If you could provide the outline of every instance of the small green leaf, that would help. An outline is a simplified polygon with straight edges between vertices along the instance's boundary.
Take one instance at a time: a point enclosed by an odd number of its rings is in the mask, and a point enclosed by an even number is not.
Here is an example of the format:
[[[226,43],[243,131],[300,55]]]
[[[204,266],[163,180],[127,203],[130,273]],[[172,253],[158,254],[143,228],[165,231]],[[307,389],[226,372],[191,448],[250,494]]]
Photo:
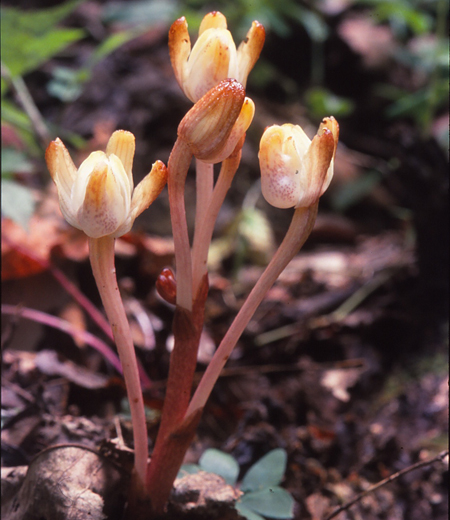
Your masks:
[[[382,177],[381,173],[375,170],[362,174],[362,175],[354,181],[345,184],[332,195],[332,205],[334,209],[341,212],[346,210],[350,207],[361,201],[363,198],[368,196],[381,181]]]
[[[55,29],[56,24],[71,12],[81,1],[75,0],[54,8],[25,11],[13,8],[2,8],[1,24],[2,28],[2,61],[7,67],[12,77],[22,75],[33,70],[72,43],[86,35],[83,29]]]
[[[235,506],[236,510],[243,516],[248,520],[264,520],[264,518],[258,514],[254,512],[239,502],[237,502]]]
[[[178,479],[190,474],[194,474],[198,473],[201,469],[199,465],[190,463],[188,463],[182,465],[177,475]]]
[[[1,184],[2,186],[1,198],[2,210],[2,215],[14,221],[23,227],[27,232],[28,230],[29,220],[33,214],[35,206],[35,202],[31,191],[28,187],[23,186],[12,180],[3,179]]]
[[[4,147],[1,152],[1,168],[2,176],[5,174],[22,173],[20,174],[29,173],[33,173],[34,167],[32,163],[24,152],[20,151],[10,148]]]
[[[200,467],[205,471],[216,474],[222,477],[228,484],[233,485],[236,483],[239,472],[239,466],[236,460],[232,456],[217,449],[207,449],[200,458],[199,463]]]
[[[241,487],[242,491],[255,491],[272,486],[277,486],[281,481],[286,469],[287,455],[284,449],[279,448],[271,451],[254,464],[247,472],[242,482]]]
[[[312,115],[320,119],[327,115],[332,114],[337,117],[343,117],[351,114],[354,109],[354,103],[349,99],[338,96],[324,88],[318,87],[309,89],[305,94],[305,100]]]
[[[245,507],[268,518],[283,519],[291,519],[294,515],[293,511],[295,502],[291,495],[284,489],[275,485],[274,487],[268,488],[258,491],[247,493],[240,499],[240,503]]]
[[[140,1],[124,1],[110,2],[106,4],[102,14],[103,21],[107,23],[118,22],[135,26],[150,25],[157,23],[167,23],[175,16],[176,5],[173,0],[156,0],[150,1],[146,0]]]

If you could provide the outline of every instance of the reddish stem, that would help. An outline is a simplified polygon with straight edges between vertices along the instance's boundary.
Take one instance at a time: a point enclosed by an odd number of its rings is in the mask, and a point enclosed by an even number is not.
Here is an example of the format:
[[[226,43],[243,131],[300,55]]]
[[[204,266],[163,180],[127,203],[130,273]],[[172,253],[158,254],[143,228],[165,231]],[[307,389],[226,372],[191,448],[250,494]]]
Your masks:
[[[170,210],[174,243],[176,269],[177,289],[177,305],[189,311],[192,311],[192,278],[191,255],[188,231],[186,219],[184,194],[185,182],[187,174],[192,158],[192,154],[188,145],[183,141],[178,139],[174,146],[168,162],[168,186]]]
[[[181,438],[185,439],[180,432],[184,430],[183,422],[191,395],[193,379],[196,367],[198,347],[204,319],[204,307],[208,290],[207,276],[205,277],[193,306],[192,312],[177,306],[174,318],[173,329],[175,343],[171,355],[167,386],[160,426],[147,474],[146,487],[152,503],[152,508],[155,513],[161,513],[169,497],[173,482],[182,463],[186,451],[192,438],[188,436],[190,440],[181,443]],[[191,417],[188,424],[192,424]],[[196,432],[194,428],[192,435]],[[185,448],[180,448],[186,444]]]
[[[143,398],[140,382],[136,356],[129,325],[117,283],[114,259],[114,238],[108,236],[95,239],[89,238],[90,259],[93,272],[106,314],[110,322],[123,370],[130,408],[133,429],[135,458],[135,469],[138,480],[142,486],[145,481],[145,477],[148,457],[147,432]]]
[[[313,227],[317,213],[318,203],[308,208],[299,208],[295,210],[291,224],[281,245],[246,300],[227,332],[207,368],[196,390],[187,410],[186,419],[192,414],[196,414],[198,410],[202,410],[223,368],[238,340],[259,305],[267,292],[290,261],[300,249],[308,237]]]

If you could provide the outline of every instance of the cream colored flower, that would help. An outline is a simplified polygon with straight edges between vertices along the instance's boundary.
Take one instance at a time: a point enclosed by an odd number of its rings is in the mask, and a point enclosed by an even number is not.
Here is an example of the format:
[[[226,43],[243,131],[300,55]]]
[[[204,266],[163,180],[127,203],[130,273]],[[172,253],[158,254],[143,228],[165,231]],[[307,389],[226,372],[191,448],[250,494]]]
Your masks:
[[[315,137],[311,141],[300,126],[288,124],[280,126],[275,125],[266,129],[261,139],[259,156],[261,172],[261,186],[263,195],[270,204],[278,208],[301,207],[309,207],[314,204],[329,186],[334,172],[334,157],[337,145],[339,133],[339,125],[332,116],[323,120]]]
[[[133,134],[122,129],[113,133],[107,145],[106,152],[96,151],[90,154],[77,170],[65,146],[59,138],[51,142],[46,152],[46,162],[53,180],[57,187],[62,214],[71,225],[83,231],[91,238],[98,238],[109,235],[116,238],[130,231],[136,217],[154,201],[166,184],[167,174],[165,165],[160,161],[155,162],[151,171],[133,190],[132,164],[135,150],[135,139]]]
[[[235,79],[245,87],[248,75],[258,59],[265,40],[265,31],[263,26],[255,20],[245,39],[237,49],[231,34],[227,29],[226,17],[221,13],[216,11],[208,14],[203,18],[199,30],[199,36],[192,50],[187,23],[184,17],[177,20],[172,24],[169,33],[169,53],[176,78],[186,96],[195,103],[209,90],[223,80],[229,78]]]

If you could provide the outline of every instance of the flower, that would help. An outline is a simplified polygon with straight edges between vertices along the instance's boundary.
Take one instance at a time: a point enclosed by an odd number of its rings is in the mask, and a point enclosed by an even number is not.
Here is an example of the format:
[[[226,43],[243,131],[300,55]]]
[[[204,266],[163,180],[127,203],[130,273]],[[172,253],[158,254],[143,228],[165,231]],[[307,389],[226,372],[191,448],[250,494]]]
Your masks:
[[[192,49],[186,19],[183,17],[175,21],[172,25],[169,32],[169,51],[171,61],[177,81],[187,97],[195,103],[209,90],[221,81],[228,78],[234,78],[245,87],[248,75],[258,59],[265,40],[265,29],[259,22],[254,21],[246,37],[237,50],[231,34],[227,29],[227,24],[225,16],[216,10],[204,16],[199,29],[199,37]]]
[[[165,165],[160,161],[155,162],[150,173],[133,189],[132,166],[135,148],[135,138],[132,133],[119,129],[111,135],[105,152],[99,151],[92,152],[77,170],[65,146],[59,138],[51,142],[46,151],[46,163],[57,188],[61,211],[66,220],[73,226],[83,231],[91,238],[98,238],[109,235],[116,238],[130,231],[136,217],[154,201],[166,184],[167,174]]]
[[[227,79],[222,81],[207,92],[189,111],[180,123],[178,130],[179,137],[189,145],[192,153],[197,159],[210,163],[218,163],[227,158],[234,150],[235,146],[250,126],[254,113],[254,102],[249,98],[245,97],[245,91],[243,87],[237,80]]]
[[[315,204],[328,187],[332,179],[334,168],[334,157],[337,145],[339,133],[339,125],[333,117],[324,118],[315,137],[311,141],[300,126],[285,124],[281,126],[274,125],[266,129],[261,139],[259,155],[261,174],[261,187],[264,198],[272,205],[279,208],[300,207],[309,207]]]

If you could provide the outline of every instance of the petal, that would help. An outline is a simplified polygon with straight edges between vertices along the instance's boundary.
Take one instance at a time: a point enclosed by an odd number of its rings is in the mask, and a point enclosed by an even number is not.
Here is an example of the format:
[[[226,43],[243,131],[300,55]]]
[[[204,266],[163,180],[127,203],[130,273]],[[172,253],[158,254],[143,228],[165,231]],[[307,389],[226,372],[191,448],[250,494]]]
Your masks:
[[[227,23],[226,18],[221,12],[217,11],[213,11],[204,16],[199,28],[199,36],[206,30],[211,28],[220,29],[227,29]]]
[[[261,139],[260,146],[259,157],[261,173],[261,188],[264,197],[268,203],[278,208],[287,208],[295,206],[300,194],[298,179],[300,173],[298,163],[298,157],[286,154],[283,149],[285,145],[285,129],[279,126],[275,125],[266,129]]]
[[[131,204],[132,188],[129,183],[129,178],[125,171],[123,164],[120,160],[116,155],[111,154],[108,159],[110,167],[110,170],[115,179],[116,183],[116,187],[118,191],[122,197],[124,201],[124,212],[129,213]]]
[[[241,111],[233,127],[226,143],[225,148],[210,161],[203,161],[206,162],[212,162],[215,164],[221,162],[230,156],[234,150],[238,142],[249,127],[253,119],[255,111],[255,106],[253,100],[246,97],[242,106]]]
[[[245,97],[245,91],[241,84],[235,80],[227,79],[218,84],[204,95],[185,116],[178,127],[178,135],[190,148],[193,155],[199,160],[214,162],[214,158],[223,151],[233,127],[240,113]]]
[[[133,188],[132,168],[135,151],[135,136],[130,132],[122,130],[118,130],[111,135],[106,148],[106,155],[109,157],[112,153],[121,161],[127,175],[130,186],[130,194]]]
[[[188,26],[185,17],[181,17],[173,23],[169,31],[169,52],[172,65],[177,81],[184,92],[183,86],[186,76],[186,70],[187,62],[191,49],[191,43],[188,31]]]
[[[211,28],[204,31],[198,39],[193,48],[188,60],[186,76],[183,87],[185,93],[194,103],[199,100],[202,96],[221,81],[230,77],[235,77],[237,70],[236,48],[231,34],[228,30]]]
[[[110,170],[109,164],[105,161],[100,161],[96,165],[89,178],[83,203],[78,212],[77,219],[82,230],[89,236],[93,238],[97,238],[114,233],[122,222],[126,219],[128,215],[125,210],[124,200],[117,187],[116,181],[114,176]]]
[[[84,201],[87,187],[91,175],[98,163],[107,163],[108,161],[105,153],[101,151],[95,151],[90,154],[82,163],[79,168],[72,190],[71,198],[75,213],[77,213]]]
[[[160,161],[156,161],[152,166],[150,173],[137,185],[134,191],[131,204],[131,213],[133,220],[152,204],[159,195],[166,184],[167,180],[167,167]]]
[[[65,146],[59,138],[51,142],[46,151],[45,157],[50,174],[57,188],[59,199],[60,207],[64,217],[71,225],[78,227],[76,221],[76,210],[73,206],[71,199],[72,188],[76,178],[77,170]]]
[[[305,178],[308,179],[308,186],[304,186],[301,196],[297,202],[296,207],[309,207],[318,201],[319,197],[323,194],[330,182],[333,174],[329,175],[329,168],[333,157],[335,146],[335,142],[333,132],[327,128],[323,128],[322,133],[315,136],[305,157],[305,162],[304,166],[305,172]]]
[[[254,21],[251,28],[248,32],[245,39],[241,43],[237,51],[237,56],[238,76],[236,78],[245,88],[248,75],[258,59],[264,44],[265,38],[265,30],[262,24],[256,21]]]

